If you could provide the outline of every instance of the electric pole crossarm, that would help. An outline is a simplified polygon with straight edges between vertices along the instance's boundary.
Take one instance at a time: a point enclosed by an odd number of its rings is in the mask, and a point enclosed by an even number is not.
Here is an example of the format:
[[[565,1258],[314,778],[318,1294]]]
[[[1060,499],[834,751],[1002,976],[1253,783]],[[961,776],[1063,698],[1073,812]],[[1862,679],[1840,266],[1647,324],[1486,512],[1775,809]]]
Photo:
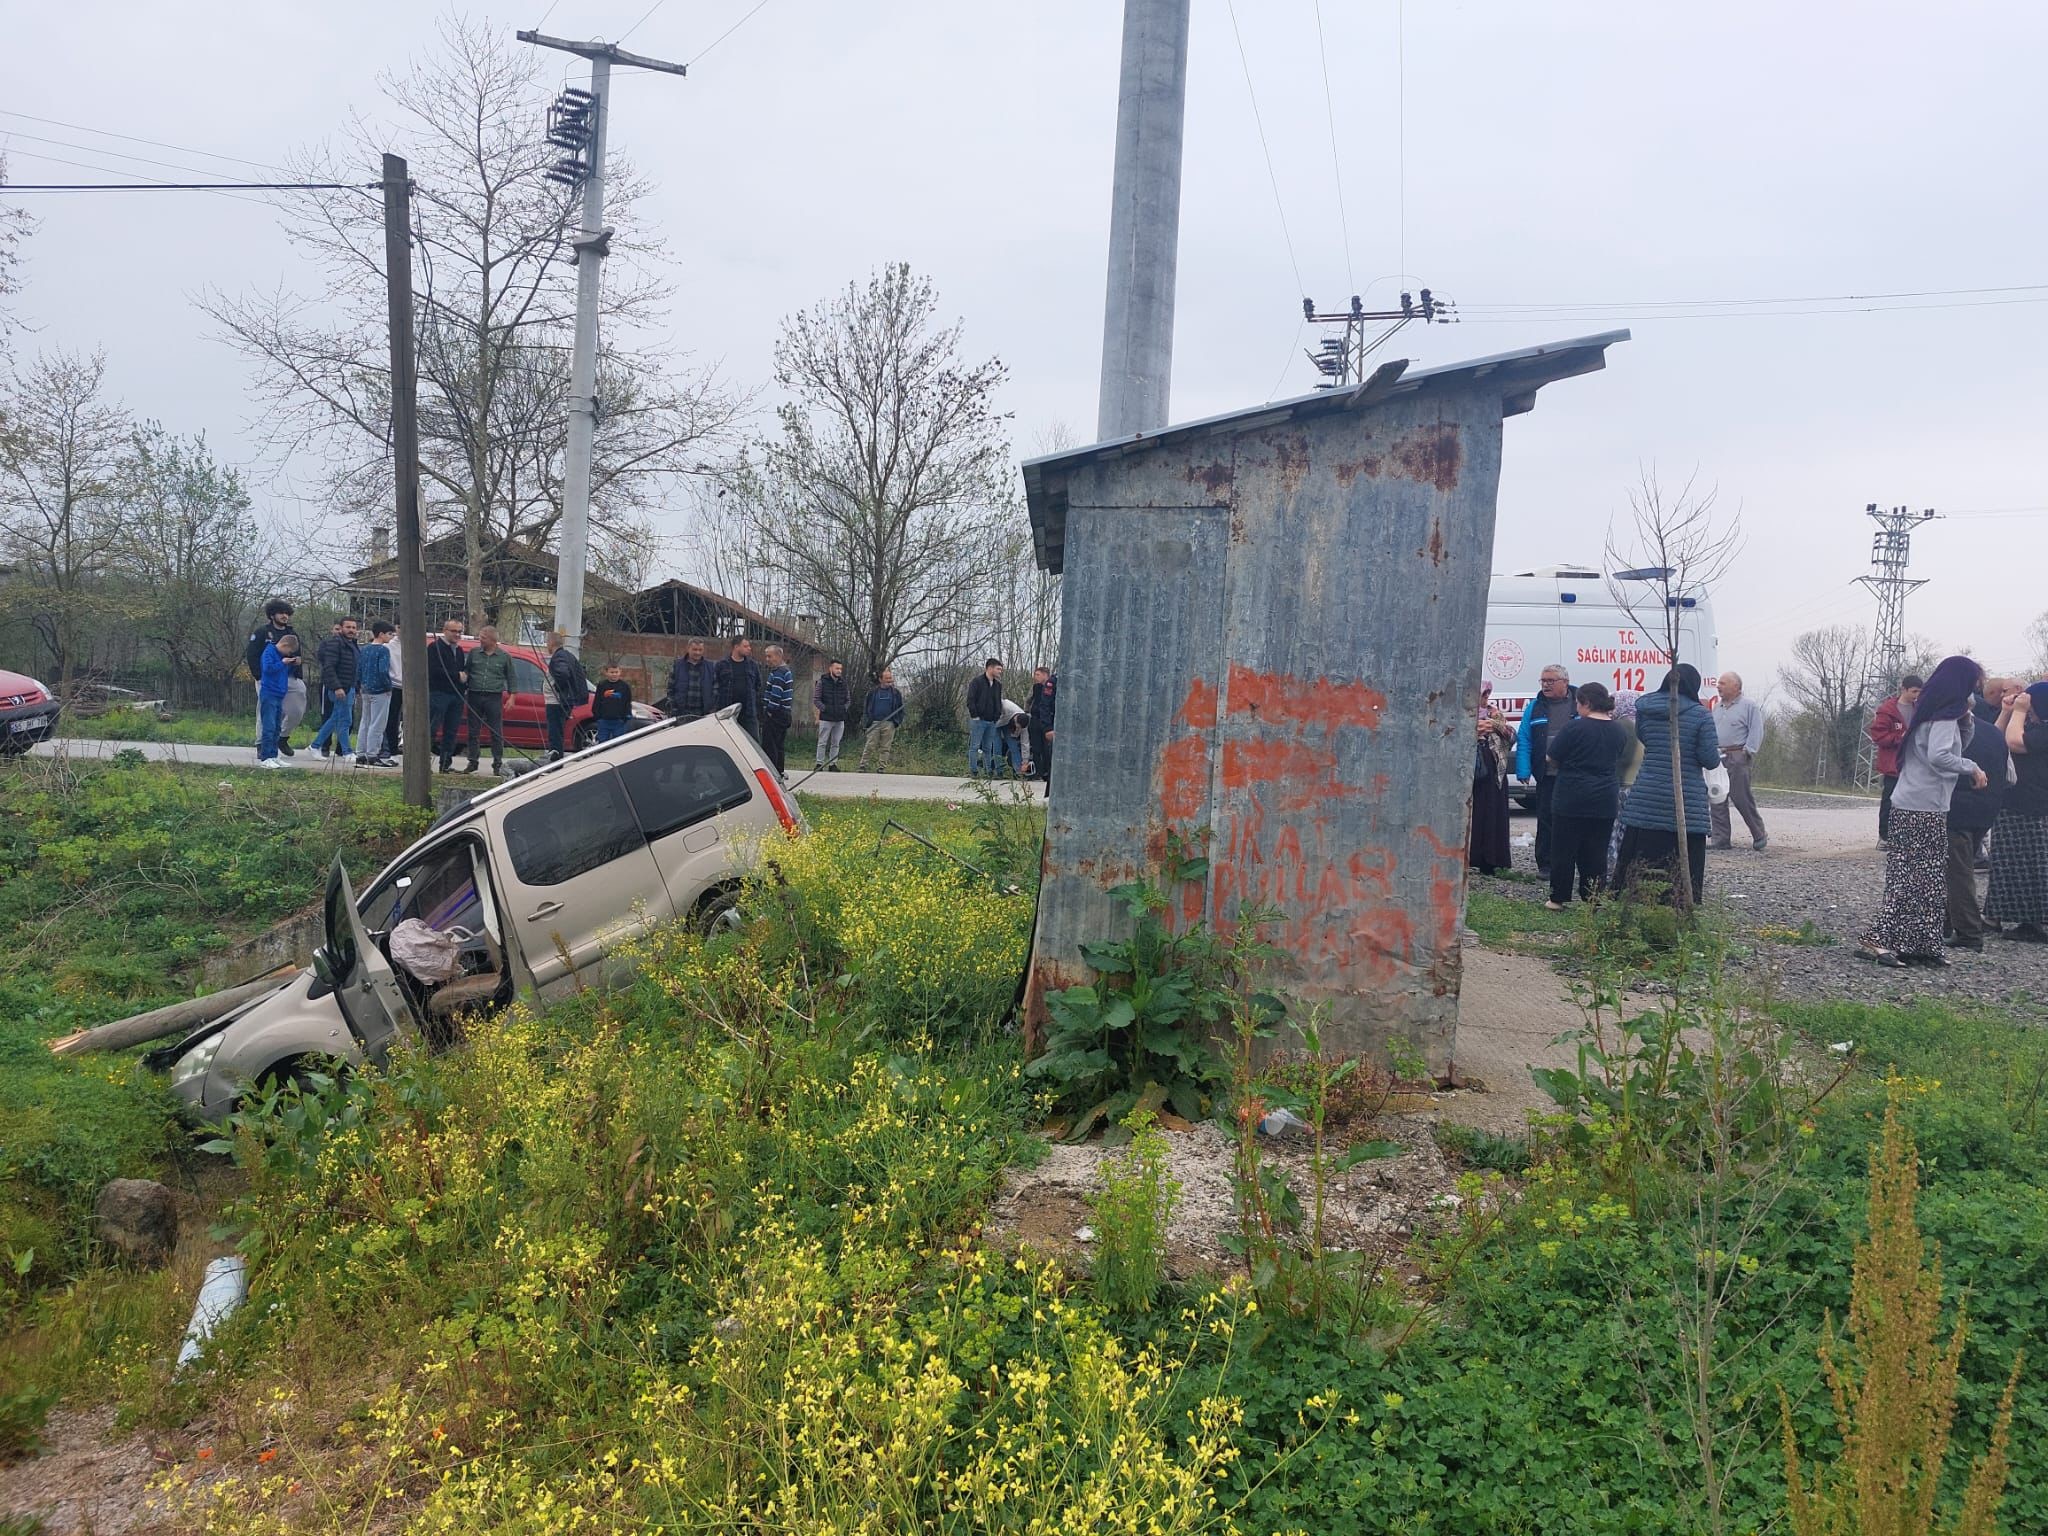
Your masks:
[[[681,76],[687,74],[687,65],[638,55],[599,41],[582,42],[549,36],[529,29],[515,33],[518,41],[572,53],[594,61],[601,57],[618,66],[639,68]]]

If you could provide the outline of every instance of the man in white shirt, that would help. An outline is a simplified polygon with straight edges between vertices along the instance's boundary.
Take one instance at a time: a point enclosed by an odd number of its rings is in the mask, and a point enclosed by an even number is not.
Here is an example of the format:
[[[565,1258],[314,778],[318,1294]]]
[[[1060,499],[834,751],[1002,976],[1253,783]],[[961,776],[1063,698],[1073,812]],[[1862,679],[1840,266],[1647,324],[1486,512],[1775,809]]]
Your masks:
[[[1740,813],[1758,851],[1768,846],[1765,825],[1754,800],[1750,772],[1764,739],[1765,721],[1761,707],[1743,695],[1741,676],[1731,671],[1718,678],[1718,700],[1713,711],[1722,761],[1729,775],[1729,793],[1725,801],[1710,806],[1709,848],[1728,850],[1732,845],[1731,807]]]
[[[391,684],[389,713],[381,750],[377,755],[386,759],[399,760],[402,735],[403,689],[404,684],[401,641],[402,626],[396,627],[388,639]]]

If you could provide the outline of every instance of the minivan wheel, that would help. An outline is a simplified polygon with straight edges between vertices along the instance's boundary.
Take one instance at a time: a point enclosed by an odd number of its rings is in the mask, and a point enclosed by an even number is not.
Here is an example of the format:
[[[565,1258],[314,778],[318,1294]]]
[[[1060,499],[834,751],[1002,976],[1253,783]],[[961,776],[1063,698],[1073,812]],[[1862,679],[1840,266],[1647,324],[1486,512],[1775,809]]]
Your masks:
[[[710,894],[700,903],[697,911],[696,926],[699,933],[708,938],[721,934],[740,931],[745,923],[739,907],[739,892],[735,889],[727,889]]]

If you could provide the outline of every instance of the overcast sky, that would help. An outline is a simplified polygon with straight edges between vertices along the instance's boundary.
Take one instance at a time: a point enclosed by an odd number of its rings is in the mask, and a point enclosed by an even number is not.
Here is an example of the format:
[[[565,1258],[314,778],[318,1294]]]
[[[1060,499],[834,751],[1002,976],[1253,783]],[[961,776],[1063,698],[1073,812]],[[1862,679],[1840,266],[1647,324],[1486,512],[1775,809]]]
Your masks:
[[[2048,284],[2048,223],[2037,160],[2048,135],[2048,10],[2016,5],[1448,3],[1323,0],[1337,167],[1312,0],[1236,0],[1237,20],[1291,238],[1284,238],[1228,5],[1194,0],[1172,416],[1193,418],[1308,389],[1299,299],[1393,301],[1402,271],[1459,302],[1466,324],[1404,331],[1385,352],[1431,364],[1627,325],[1607,372],[1550,386],[1508,429],[1495,568],[1597,561],[1640,464],[1713,483],[1747,530],[1746,552],[1717,599],[1722,660],[1764,681],[1800,629],[1868,620],[1869,502],[1964,512],[1917,535],[1908,630],[2000,663],[2026,655],[2025,627],[2048,603],[2048,484],[2040,448],[2048,349],[2048,292],[1949,293]],[[687,80],[627,73],[613,96],[612,138],[658,186],[647,213],[674,253],[672,340],[743,386],[763,383],[779,318],[895,258],[931,275],[974,350],[1004,358],[1020,454],[1057,421],[1086,439],[1094,423],[1121,6],[1111,1],[773,0],[700,59],[754,0],[557,1],[549,33],[617,37],[654,56],[696,61]],[[91,128],[268,162],[382,109],[377,76],[433,43],[435,14],[422,3],[74,3],[8,7],[0,124],[15,181],[98,180],[105,169],[200,180],[107,151],[253,175],[255,171],[85,130]],[[39,198],[21,311],[41,332],[21,345],[103,346],[125,403],[246,462],[257,452],[245,363],[215,340],[190,297],[209,282],[231,290],[303,285],[271,206],[204,195],[132,193]],[[1793,313],[1844,306],[1695,304],[1900,293],[1890,313]],[[547,0],[469,8],[507,31],[536,24]],[[1488,306],[1559,305],[1538,317]]]

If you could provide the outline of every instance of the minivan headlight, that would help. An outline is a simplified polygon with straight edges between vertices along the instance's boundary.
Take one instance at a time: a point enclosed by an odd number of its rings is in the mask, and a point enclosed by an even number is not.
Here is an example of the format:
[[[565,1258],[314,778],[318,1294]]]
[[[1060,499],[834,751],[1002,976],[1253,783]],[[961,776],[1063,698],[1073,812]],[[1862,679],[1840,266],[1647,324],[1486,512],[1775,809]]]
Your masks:
[[[171,1080],[174,1089],[205,1078],[226,1037],[224,1032],[215,1035],[187,1052],[173,1065]]]

